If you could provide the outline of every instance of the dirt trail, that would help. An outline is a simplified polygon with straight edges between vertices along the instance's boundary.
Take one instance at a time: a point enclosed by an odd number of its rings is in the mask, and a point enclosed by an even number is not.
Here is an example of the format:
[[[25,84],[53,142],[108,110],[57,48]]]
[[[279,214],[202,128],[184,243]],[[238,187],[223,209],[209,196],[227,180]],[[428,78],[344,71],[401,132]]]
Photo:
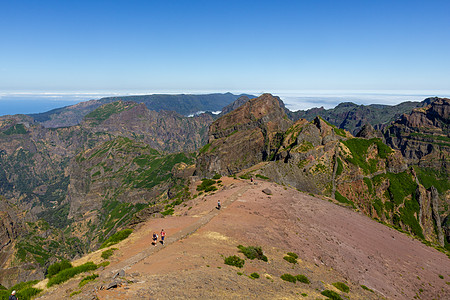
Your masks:
[[[159,245],[156,247],[149,247],[135,255],[120,262],[114,265],[115,269],[111,272],[116,273],[121,269],[128,270],[132,266],[140,262],[149,256],[163,249],[164,246],[166,247],[173,243],[182,239],[186,238],[194,233],[200,228],[209,222],[213,218],[218,215],[220,211],[214,207],[210,212],[202,216],[195,222],[191,224],[181,228],[176,232],[171,232],[171,235],[166,238],[165,242],[165,246]],[[231,195],[227,197],[223,200],[221,202],[222,209],[224,209],[233,202],[246,191],[251,187],[247,185],[242,186],[236,191]],[[184,218],[182,217],[176,217],[179,218]]]

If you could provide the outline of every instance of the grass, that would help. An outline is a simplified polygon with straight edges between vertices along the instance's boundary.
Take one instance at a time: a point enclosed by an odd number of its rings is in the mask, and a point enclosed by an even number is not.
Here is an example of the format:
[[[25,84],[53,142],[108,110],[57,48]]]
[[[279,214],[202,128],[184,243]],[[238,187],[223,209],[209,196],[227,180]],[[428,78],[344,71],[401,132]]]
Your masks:
[[[259,247],[251,246],[245,247],[242,245],[237,246],[237,247],[240,251],[242,253],[248,258],[252,260],[255,259],[257,259],[262,260],[266,262],[268,261],[268,258],[264,255],[261,247]]]
[[[343,300],[341,296],[337,293],[333,291],[329,290],[324,290],[321,294],[329,298],[329,299],[336,300]]]
[[[98,266],[92,262],[88,262],[84,264],[79,266],[66,269],[61,271],[57,274],[48,280],[47,287],[50,287],[54,285],[62,283],[72,278],[78,274],[83,273],[89,271],[96,270]]]
[[[39,280],[33,280],[35,281],[22,282],[15,285],[9,289],[7,289],[3,287],[0,289],[0,299],[8,299],[11,294],[11,293],[14,289],[16,292],[16,296],[21,300],[30,300],[35,296],[39,294],[42,290],[41,289],[33,288],[32,286],[36,284]]]
[[[251,273],[250,276],[250,277],[255,279],[260,278],[260,275],[258,273],[254,272],[255,273]]]
[[[347,293],[349,292],[349,287],[344,283],[340,282],[336,282],[332,284],[334,286],[341,291]]]
[[[374,144],[376,144],[378,152],[378,157],[382,159],[386,159],[388,155],[394,151],[382,142],[379,138],[368,139],[370,140],[359,138],[353,138],[341,142],[349,149],[351,153],[351,157],[347,157],[346,160],[351,163],[360,167],[366,174],[373,173],[377,170],[376,165],[376,160],[371,160],[367,161],[366,159],[368,152],[368,148]]]
[[[92,275],[84,277],[80,282],[79,285],[79,287],[83,287],[85,285],[89,282],[93,281],[98,277],[100,276],[97,274],[92,274]]]
[[[338,156],[337,161],[337,165],[336,176],[338,176],[342,174],[343,170],[343,164],[340,158]]]
[[[294,283],[296,283],[297,279],[296,277],[290,274],[284,273],[286,274],[281,275],[280,277],[282,280]]]
[[[242,268],[244,266],[245,262],[244,260],[235,255],[231,256],[230,256],[226,258],[225,257],[224,263],[228,265],[235,266],[239,268]]]
[[[66,260],[64,260],[60,262],[57,262],[49,266],[47,270],[47,277],[49,277],[49,278],[57,274],[63,270],[70,268],[72,268],[72,264],[68,261]]]
[[[298,281],[306,284],[310,284],[310,280],[304,275],[298,274],[300,275],[297,275],[295,276],[297,280]]]
[[[103,259],[107,259],[112,256],[115,250],[119,250],[116,248],[113,248],[106,250],[102,252],[101,256]]]
[[[132,233],[132,229],[125,229],[118,232],[117,232],[110,237],[104,242],[102,244],[100,247],[100,249],[108,247],[112,245],[116,244],[125,239]]]
[[[108,261],[103,261],[105,262],[100,262],[102,263],[98,264],[98,267],[105,267],[109,265],[111,263]]]
[[[85,116],[85,119],[89,119],[93,120],[93,124],[97,124],[97,125],[109,118],[111,115],[119,113],[125,110],[128,110],[138,104],[136,103],[131,104],[120,101],[116,101],[118,102],[109,103],[101,106],[95,110],[91,112]]]
[[[341,203],[345,204],[349,204],[353,206],[354,208],[354,204],[353,202],[349,200],[338,192],[337,190],[335,193],[335,199]]]

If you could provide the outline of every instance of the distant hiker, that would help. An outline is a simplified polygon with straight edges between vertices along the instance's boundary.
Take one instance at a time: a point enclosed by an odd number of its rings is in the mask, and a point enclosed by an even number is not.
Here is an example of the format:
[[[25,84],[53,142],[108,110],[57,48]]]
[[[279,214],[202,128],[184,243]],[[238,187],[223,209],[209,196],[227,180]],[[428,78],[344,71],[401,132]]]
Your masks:
[[[9,297],[9,300],[18,300],[18,299],[15,294],[16,294],[16,292],[14,289]]]
[[[252,183],[253,183],[253,177],[250,178]]]
[[[220,210],[221,209],[221,205],[220,200],[218,200],[217,209]]]
[[[156,233],[154,231],[152,239],[152,245],[156,246],[157,245],[157,241],[158,237]]]
[[[160,235],[161,233],[161,241],[162,245],[164,245],[164,241],[166,233],[165,233],[164,229],[162,229]]]

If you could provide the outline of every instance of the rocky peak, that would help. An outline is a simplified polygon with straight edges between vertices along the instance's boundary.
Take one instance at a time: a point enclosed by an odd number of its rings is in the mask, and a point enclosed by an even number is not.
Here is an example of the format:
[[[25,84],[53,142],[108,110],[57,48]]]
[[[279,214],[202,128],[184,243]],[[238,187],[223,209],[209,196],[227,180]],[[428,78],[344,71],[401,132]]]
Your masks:
[[[269,159],[277,149],[281,142],[282,134],[292,123],[288,118],[285,112],[284,104],[280,99],[269,94],[264,94],[257,98],[251,99],[235,110],[219,118],[210,126],[209,133],[209,142],[200,152],[197,168],[198,173],[204,175],[211,175],[217,173],[230,175],[259,162]]]
[[[250,100],[250,98],[244,95],[235,100],[234,102],[228,105],[223,108],[221,114],[220,112],[220,116],[224,115],[238,108]]]
[[[367,123],[368,124],[363,125],[363,126],[359,132],[357,133],[356,137],[360,137],[368,139],[375,138],[382,138],[382,133],[379,131],[375,130],[373,126],[372,125]]]

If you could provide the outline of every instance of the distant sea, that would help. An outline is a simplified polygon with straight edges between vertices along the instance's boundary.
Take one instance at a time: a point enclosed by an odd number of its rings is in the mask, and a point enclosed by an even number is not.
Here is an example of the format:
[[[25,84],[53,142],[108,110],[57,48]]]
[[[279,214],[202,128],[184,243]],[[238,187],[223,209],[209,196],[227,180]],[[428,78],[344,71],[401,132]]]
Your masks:
[[[267,91],[274,95],[279,96],[284,102],[287,108],[292,111],[303,110],[315,107],[323,107],[327,109],[332,108],[342,102],[351,102],[364,105],[375,104],[381,104],[394,105],[406,101],[421,101],[429,97],[450,97],[450,91],[445,90],[413,91],[345,91],[341,90],[337,91],[327,90],[304,90],[302,91]],[[189,94],[200,94],[213,93],[218,91],[187,91],[185,92],[148,92],[130,93],[126,92],[122,93],[118,92],[110,93],[0,93],[0,115],[28,114],[45,112],[54,109],[72,105],[81,102],[111,96],[122,96],[152,94],[178,94],[182,93]],[[246,91],[230,91],[235,94],[247,93],[257,96],[264,92]]]

